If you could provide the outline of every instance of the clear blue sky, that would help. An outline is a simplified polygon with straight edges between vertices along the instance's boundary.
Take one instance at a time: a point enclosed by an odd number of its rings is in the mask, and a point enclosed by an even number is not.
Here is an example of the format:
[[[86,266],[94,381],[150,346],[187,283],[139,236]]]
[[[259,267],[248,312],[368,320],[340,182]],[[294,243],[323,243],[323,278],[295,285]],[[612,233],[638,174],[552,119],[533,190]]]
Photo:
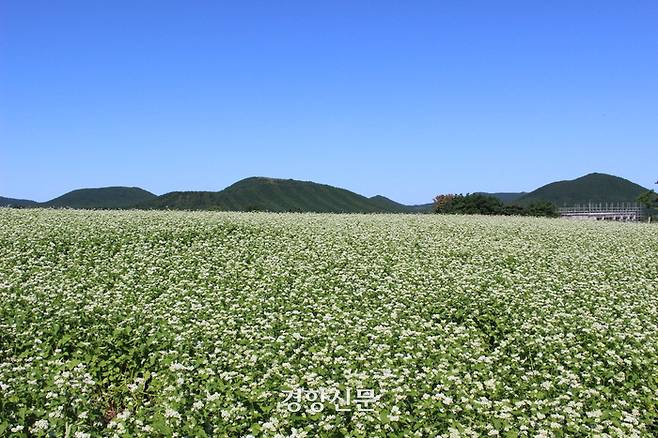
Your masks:
[[[369,196],[379,193],[405,203],[425,203],[438,193],[453,192],[530,190],[557,179],[571,179],[593,171],[613,173],[651,188],[658,177],[658,1],[576,1],[248,1],[58,1],[0,0],[0,195],[44,201],[75,188],[114,185],[139,186],[159,194],[174,190],[219,190],[241,178],[256,175],[310,180],[344,187]]]

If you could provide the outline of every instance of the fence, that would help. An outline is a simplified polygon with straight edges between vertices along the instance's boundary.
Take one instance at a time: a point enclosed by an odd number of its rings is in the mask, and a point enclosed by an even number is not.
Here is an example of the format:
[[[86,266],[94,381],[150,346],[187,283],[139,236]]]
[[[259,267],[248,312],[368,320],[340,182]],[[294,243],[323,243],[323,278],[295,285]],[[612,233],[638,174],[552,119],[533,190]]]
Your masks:
[[[639,221],[645,218],[646,211],[640,204],[629,202],[620,202],[618,203],[596,203],[580,204],[568,207],[559,208],[559,213],[561,217],[576,219],[595,220],[624,221]]]

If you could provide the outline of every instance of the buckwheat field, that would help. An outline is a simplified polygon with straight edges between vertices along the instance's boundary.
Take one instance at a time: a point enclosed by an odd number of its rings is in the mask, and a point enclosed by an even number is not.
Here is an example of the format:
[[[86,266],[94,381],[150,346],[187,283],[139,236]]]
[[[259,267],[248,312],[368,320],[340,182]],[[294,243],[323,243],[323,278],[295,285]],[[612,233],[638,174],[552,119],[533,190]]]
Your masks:
[[[357,437],[516,436],[653,436],[658,434],[658,229],[647,224],[589,223],[551,219],[417,215],[352,215],[110,211],[0,210],[0,436]]]

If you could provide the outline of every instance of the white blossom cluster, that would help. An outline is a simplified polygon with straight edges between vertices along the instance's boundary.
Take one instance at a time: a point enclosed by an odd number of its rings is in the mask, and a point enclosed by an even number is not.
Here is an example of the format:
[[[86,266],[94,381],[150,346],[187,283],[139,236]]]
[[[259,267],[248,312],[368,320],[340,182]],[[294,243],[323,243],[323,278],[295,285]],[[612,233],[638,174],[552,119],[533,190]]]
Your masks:
[[[0,209],[0,436],[337,437],[444,437],[653,436],[658,433],[658,232],[651,225],[573,222],[552,219],[421,215],[346,215],[186,212],[26,210]],[[285,390],[371,388],[379,395],[371,411],[291,411],[277,409]]]

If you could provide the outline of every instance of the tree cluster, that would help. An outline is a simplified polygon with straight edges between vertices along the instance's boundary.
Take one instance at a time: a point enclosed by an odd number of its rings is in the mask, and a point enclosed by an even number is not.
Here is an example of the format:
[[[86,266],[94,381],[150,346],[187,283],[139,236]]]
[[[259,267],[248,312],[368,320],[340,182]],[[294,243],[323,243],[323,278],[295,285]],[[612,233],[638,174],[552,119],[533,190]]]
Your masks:
[[[654,190],[650,190],[643,193],[636,199],[648,209],[658,208],[658,194]]]
[[[526,206],[518,205],[506,205],[496,197],[479,194],[445,194],[434,197],[434,212],[441,214],[470,214],[493,215],[504,215],[535,216],[554,217],[558,216],[555,206],[552,203],[540,201],[531,203]]]

